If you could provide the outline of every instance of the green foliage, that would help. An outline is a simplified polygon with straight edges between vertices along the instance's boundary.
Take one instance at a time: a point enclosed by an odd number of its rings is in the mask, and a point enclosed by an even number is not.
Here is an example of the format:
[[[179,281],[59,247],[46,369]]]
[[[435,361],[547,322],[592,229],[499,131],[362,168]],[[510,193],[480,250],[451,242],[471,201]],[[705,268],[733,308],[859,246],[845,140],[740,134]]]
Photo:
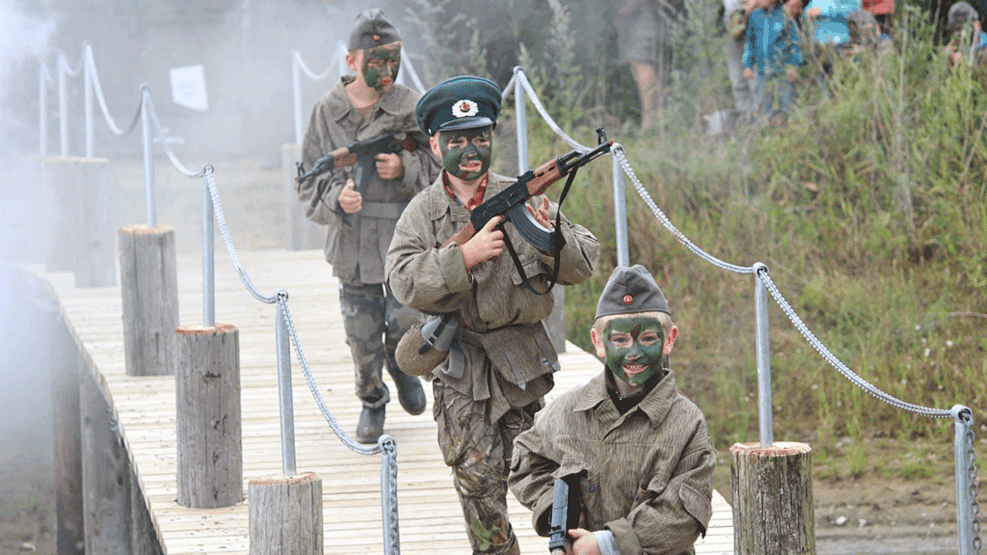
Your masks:
[[[685,0],[685,15],[674,24],[673,86],[657,130],[638,130],[639,107],[633,80],[617,58],[612,6],[589,0],[530,2],[514,1],[528,11],[504,25],[517,40],[512,62],[521,64],[549,114],[568,133],[587,146],[595,141],[594,127],[605,125],[611,138],[621,143],[641,185],[676,229],[666,228],[627,181],[629,260],[647,266],[664,289],[680,332],[671,360],[680,388],[703,409],[718,446],[756,438],[758,429],[753,277],[726,272],[700,259],[676,238],[680,234],[714,257],[736,265],[767,264],[774,284],[815,336],[855,374],[889,395],[916,405],[947,409],[958,402],[971,407],[987,407],[987,335],[982,332],[987,315],[987,102],[983,75],[966,67],[948,68],[941,54],[941,29],[929,13],[906,3],[898,6],[892,46],[880,52],[863,52],[838,62],[830,78],[819,87],[814,64],[803,67],[798,82],[799,100],[787,123],[743,130],[727,140],[710,140],[703,134],[701,117],[731,103],[715,0]],[[912,441],[951,437],[950,422],[925,418],[890,406],[865,393],[822,358],[772,300],[769,313],[775,438],[813,441],[833,478],[853,477],[874,467],[864,446],[875,437]],[[571,220],[590,227],[602,244],[598,273],[583,284],[566,288],[568,338],[584,349],[591,349],[588,332],[599,295],[616,262],[611,165],[602,159],[582,170],[562,209]],[[529,100],[529,162],[534,165],[569,150],[534,111]],[[514,100],[507,100],[498,129],[496,172],[515,172]],[[493,58],[492,42],[480,26],[470,37]],[[903,469],[882,463],[880,472],[903,472],[921,479],[920,465]]]
[[[610,128],[612,138],[621,142],[642,186],[679,231],[715,258],[738,265],[766,262],[780,291],[808,327],[834,355],[861,378],[900,400],[927,407],[986,406],[987,338],[981,330],[986,313],[987,253],[987,154],[984,78],[966,68],[948,69],[937,54],[934,29],[916,9],[905,6],[893,47],[880,54],[862,55],[839,63],[825,88],[818,87],[810,67],[799,82],[800,104],[786,125],[746,131],[727,141],[709,142],[695,117],[721,102],[723,87],[696,87],[687,105],[671,108],[660,129],[623,136],[621,127]],[[753,305],[753,279],[712,267],[686,249],[633,192],[628,190],[630,261],[648,266],[665,290],[681,333],[671,360],[682,389],[703,407],[718,444],[751,440],[757,433]],[[845,436],[860,446],[876,435],[904,439],[943,435],[943,423],[891,407],[863,392],[822,358],[772,301],[770,317],[776,436],[816,441],[825,450]],[[598,295],[616,262],[610,165],[598,162],[583,170],[563,209],[572,220],[588,225],[602,242],[602,256],[597,275],[584,284],[566,288],[569,339],[589,349],[588,331]],[[529,114],[531,161],[569,150],[536,117]],[[587,145],[591,142],[591,109],[561,126]],[[697,62],[692,74],[680,67],[679,82],[700,84],[721,79],[713,68]],[[868,457],[863,447],[840,451],[851,477],[864,472]],[[528,73],[536,87],[545,93],[553,68],[532,62]],[[568,117],[554,95],[540,96],[553,117]],[[717,57],[718,49],[712,47],[696,59]]]

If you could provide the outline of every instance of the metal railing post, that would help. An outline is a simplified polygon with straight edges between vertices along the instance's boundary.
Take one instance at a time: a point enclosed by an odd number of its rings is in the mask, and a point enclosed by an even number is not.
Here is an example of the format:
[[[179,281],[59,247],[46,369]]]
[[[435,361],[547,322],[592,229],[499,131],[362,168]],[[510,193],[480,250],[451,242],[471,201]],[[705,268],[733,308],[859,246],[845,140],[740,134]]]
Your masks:
[[[68,63],[60,52],[59,56],[57,73],[58,77],[59,110],[60,142],[60,153],[63,158],[69,156],[68,116],[66,84],[66,71],[64,65]]]
[[[87,40],[84,44],[83,61],[84,95],[85,140],[86,157],[91,159],[94,155],[94,137],[93,114],[93,78],[91,69],[92,55],[91,43]]]
[[[149,87],[145,84],[141,84],[141,111],[143,146],[145,193],[147,226],[153,228],[157,226],[154,186],[153,144],[149,105],[150,98]]]
[[[526,114],[526,93],[521,81],[521,79],[515,79],[514,89],[514,93],[516,117],[516,128],[518,155],[518,175],[522,174],[529,170],[528,141],[527,133],[528,129]],[[517,68],[515,68],[515,73],[517,72]]]
[[[768,272],[767,266],[759,262],[754,264],[755,272],[756,345],[760,443],[762,448],[773,446],[773,427],[771,375],[770,364],[770,349],[768,315],[768,297],[765,285],[760,276],[761,272]]]
[[[208,181],[211,173],[208,168],[203,178],[202,209],[202,261],[203,283],[203,327],[215,327],[215,272],[214,235],[214,209]]]
[[[968,433],[972,422],[972,412],[967,406],[957,405],[951,409],[955,422],[954,445],[955,471],[957,514],[957,523],[958,545],[960,555],[974,555],[973,526],[972,501],[970,497],[971,487],[967,440]]]
[[[298,59],[300,55],[297,50],[292,50],[292,77],[294,112],[295,138],[295,144],[301,145],[303,141],[303,128],[301,98],[301,84],[299,63]]]
[[[39,71],[39,154],[46,157],[48,153],[48,89],[47,85],[51,77],[49,69],[46,62],[42,62]]]
[[[618,266],[629,266],[629,247],[627,227],[625,175],[617,157],[612,155],[613,198],[614,206],[615,234]],[[612,147],[612,152],[616,152],[619,148],[622,152],[622,145],[615,143]]]
[[[287,298],[287,292],[282,289],[276,293],[279,299],[276,305],[276,327],[275,331],[278,362],[278,376],[281,423],[281,442],[283,465],[283,472],[287,477],[296,474],[295,438],[294,433],[293,406],[291,379],[290,339],[282,305],[282,295],[285,302]]]

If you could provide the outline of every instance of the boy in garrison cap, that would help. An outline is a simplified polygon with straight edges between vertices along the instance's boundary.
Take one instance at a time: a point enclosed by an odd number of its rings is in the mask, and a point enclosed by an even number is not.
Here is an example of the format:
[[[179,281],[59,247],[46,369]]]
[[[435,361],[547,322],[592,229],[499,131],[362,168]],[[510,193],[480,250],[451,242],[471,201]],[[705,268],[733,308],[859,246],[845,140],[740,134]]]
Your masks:
[[[678,391],[672,371],[662,365],[665,357],[671,353],[679,331],[671,319],[668,304],[656,282],[643,266],[616,267],[600,298],[591,337],[598,356],[605,360],[605,370],[587,384],[569,391],[548,405],[539,415],[532,429],[517,436],[509,479],[511,490],[522,504],[532,510],[535,531],[548,536],[555,478],[577,479],[581,504],[580,526],[569,531],[574,541],[572,554],[636,555],[643,553],[694,554],[693,543],[705,532],[711,515],[712,482],[716,456],[702,411]]]
[[[349,39],[346,63],[356,75],[342,76],[341,81],[315,104],[304,139],[301,162],[307,167],[336,148],[387,133],[414,136],[423,148],[376,155],[375,170],[363,190],[356,191],[353,178],[356,164],[304,180],[297,185],[297,192],[309,219],[329,227],[324,253],[340,283],[340,302],[346,337],[354,361],[356,392],[363,406],[355,437],[361,443],[375,443],[383,431],[386,404],[391,396],[381,374],[385,365],[397,387],[400,404],[410,414],[421,414],[427,404],[420,379],[401,373],[393,357],[396,346],[404,332],[423,318],[418,312],[403,306],[385,290],[384,260],[398,217],[411,198],[429,184],[439,171],[438,162],[427,147],[427,139],[418,131],[413,112],[420,95],[394,82],[400,66],[401,41],[397,31],[378,8],[360,12]]]
[[[547,291],[555,258],[559,257],[559,284],[581,283],[592,274],[599,252],[599,242],[587,229],[560,218],[564,247],[552,256],[536,251],[510,223],[500,227],[501,217],[496,217],[462,244],[446,241],[470,222],[470,211],[514,183],[513,179],[489,172],[494,143],[493,131],[501,103],[501,91],[493,82],[479,77],[459,76],[448,80],[427,92],[418,103],[415,116],[434,153],[442,160],[443,170],[432,186],[414,198],[399,220],[387,256],[387,279],[394,294],[400,302],[429,314],[457,317],[460,331],[446,358],[429,373],[434,392],[433,415],[438,425],[438,441],[446,464],[452,468],[473,552],[489,554],[520,553],[508,518],[506,480],[514,436],[530,427],[544,395],[554,384],[552,373],[558,368],[557,357],[541,321],[553,312],[552,296],[535,293]],[[552,228],[557,209],[546,198],[532,199],[528,211],[544,228]],[[510,256],[502,256],[505,234],[509,235],[532,288],[526,288]]]

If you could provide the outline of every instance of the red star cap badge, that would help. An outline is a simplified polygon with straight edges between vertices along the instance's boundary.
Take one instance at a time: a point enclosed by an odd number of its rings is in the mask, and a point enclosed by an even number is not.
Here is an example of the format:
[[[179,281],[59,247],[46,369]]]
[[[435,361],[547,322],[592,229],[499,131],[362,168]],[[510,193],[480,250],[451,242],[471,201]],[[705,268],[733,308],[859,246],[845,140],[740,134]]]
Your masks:
[[[633,301],[633,296],[629,294],[626,294],[622,299],[624,304],[627,305],[631,305]]]

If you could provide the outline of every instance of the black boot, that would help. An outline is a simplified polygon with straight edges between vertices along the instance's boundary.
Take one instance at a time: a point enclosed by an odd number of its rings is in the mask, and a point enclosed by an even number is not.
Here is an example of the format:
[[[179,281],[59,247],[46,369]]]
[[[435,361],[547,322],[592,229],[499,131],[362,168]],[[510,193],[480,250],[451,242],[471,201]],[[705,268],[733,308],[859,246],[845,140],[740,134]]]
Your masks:
[[[412,415],[418,415],[424,412],[427,402],[421,381],[417,376],[411,376],[399,371],[391,373],[398,390],[398,398],[401,405],[405,411]]]
[[[364,406],[362,410],[356,432],[356,438],[358,442],[366,444],[375,444],[383,433],[383,428],[385,417],[385,405],[376,408],[372,408]]]

